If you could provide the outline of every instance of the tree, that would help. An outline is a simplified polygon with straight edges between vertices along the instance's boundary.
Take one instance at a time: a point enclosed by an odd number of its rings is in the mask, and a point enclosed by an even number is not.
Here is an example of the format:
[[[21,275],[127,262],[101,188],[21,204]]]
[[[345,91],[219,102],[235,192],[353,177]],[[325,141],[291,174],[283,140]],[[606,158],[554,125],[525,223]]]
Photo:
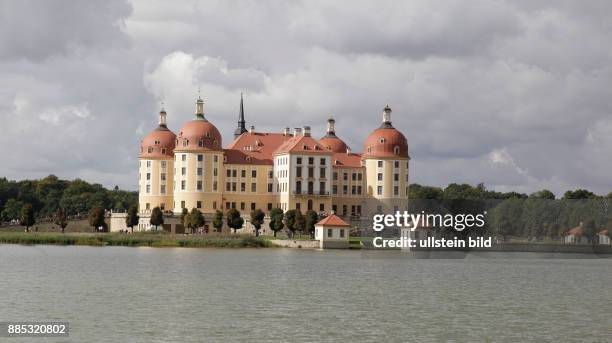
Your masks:
[[[191,227],[191,224],[189,218],[189,210],[188,212],[187,208],[182,208],[182,211],[180,217],[180,222],[184,229],[184,232],[187,233],[187,229]]]
[[[212,224],[214,228],[215,228],[217,232],[221,232],[222,231],[223,223],[223,212],[220,210],[216,210],[213,220]]]
[[[233,208],[227,212],[226,221],[227,219],[227,225],[234,230],[234,234],[236,234],[237,230],[242,228],[243,224],[244,224],[244,220],[241,216],[240,212],[237,209]]]
[[[573,191],[569,190],[564,193],[563,199],[591,199],[596,197],[597,196],[593,193],[587,190],[583,189],[578,189]]]
[[[126,226],[130,228],[131,229],[131,233],[133,233],[133,227],[139,224],[139,219],[138,210],[136,206],[133,205],[129,207],[125,220],[126,222]]]
[[[256,237],[260,236],[259,235],[259,231],[264,222],[264,218],[265,216],[264,212],[260,209],[255,209],[257,210],[252,211],[250,215],[251,215],[251,223],[255,228]]]
[[[200,210],[193,208],[189,216],[189,220],[192,228],[197,229],[205,225],[205,219]]]
[[[95,229],[94,230],[100,227],[102,227],[105,231],[107,227],[107,225],[104,219],[104,210],[103,208],[99,206],[94,206],[89,212],[89,225],[93,227]]]
[[[68,224],[67,215],[67,211],[66,213],[65,209],[59,208],[56,212],[53,219],[54,224],[58,225],[61,229],[61,232],[64,233],[66,228]]]
[[[284,226],[283,220],[284,216],[283,210],[279,208],[275,208],[270,211],[270,221],[269,225],[270,229],[274,232],[274,237],[278,236],[277,235],[277,232],[283,230]]]
[[[164,224],[164,220],[163,213],[159,207],[154,207],[151,213],[150,222],[151,225],[155,226],[155,230],[157,231],[159,225],[163,225]]]
[[[529,195],[529,198],[545,199],[549,200],[553,200],[555,199],[555,195],[550,190],[544,189],[533,193]]]
[[[311,210],[308,210],[305,214],[305,231],[309,234],[310,234],[311,239],[314,239],[315,228],[315,224],[319,221],[319,217],[317,213]]]
[[[587,219],[584,224],[584,230],[586,235],[591,242],[595,242],[595,239],[597,235],[597,229],[595,221],[592,219]]]
[[[29,231],[29,227],[31,227],[35,222],[33,206],[31,204],[27,203],[26,202],[21,209],[20,222],[20,224],[26,227],[26,231]]]
[[[4,208],[1,213],[0,215],[3,221],[9,221],[20,218],[22,208],[24,204],[20,201],[19,201],[12,198],[5,203]]]
[[[290,232],[292,238],[297,231],[303,232],[305,225],[305,217],[301,214],[300,210],[294,209],[286,212],[285,215],[285,225]]]

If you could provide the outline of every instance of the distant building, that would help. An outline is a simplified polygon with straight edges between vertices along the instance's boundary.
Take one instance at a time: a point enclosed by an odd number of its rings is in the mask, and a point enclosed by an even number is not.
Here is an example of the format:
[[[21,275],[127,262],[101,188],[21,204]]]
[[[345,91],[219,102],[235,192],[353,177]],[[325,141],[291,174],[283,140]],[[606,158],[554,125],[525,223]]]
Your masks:
[[[604,229],[599,232],[597,236],[598,243],[601,245],[611,245],[611,241],[609,236],[609,232],[608,229]]]
[[[567,233],[564,238],[564,242],[567,244],[584,244],[588,243],[588,238],[585,236],[585,232],[584,227],[582,222],[581,221],[580,225],[574,228],[570,229]]]
[[[333,212],[357,226],[370,227],[372,214],[408,209],[409,164],[408,143],[404,135],[391,124],[391,109],[387,106],[383,109],[381,125],[366,137],[362,153],[353,153],[337,134],[334,118],[328,120],[326,134],[319,140],[312,137],[309,126],[293,129],[286,128],[278,132],[257,132],[253,126],[246,130],[243,100],[241,96],[238,124],[233,141],[223,149],[221,133],[204,113],[204,100],[197,98],[194,119],[186,123],[175,133],[167,127],[166,112],[163,108],[159,114],[159,125],[141,141],[139,167],[139,206],[142,230],[150,229],[149,214],[154,207],[159,207],[169,215],[175,215],[169,222],[178,223],[178,217],[184,208],[190,210],[196,208],[203,212],[209,225],[214,211],[236,208],[245,216],[255,209],[262,209],[266,214],[273,208],[289,209],[313,210],[322,214]],[[363,124],[351,122],[347,130],[358,130]]]
[[[319,241],[321,249],[338,248],[347,248],[349,245],[349,233],[350,225],[334,214],[332,214],[315,224],[315,239]]]

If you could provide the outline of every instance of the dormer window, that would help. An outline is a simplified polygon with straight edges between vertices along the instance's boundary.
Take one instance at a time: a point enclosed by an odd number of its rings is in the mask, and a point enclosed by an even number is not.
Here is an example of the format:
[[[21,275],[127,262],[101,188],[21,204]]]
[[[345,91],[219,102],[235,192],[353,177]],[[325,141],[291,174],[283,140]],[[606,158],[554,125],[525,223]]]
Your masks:
[[[399,155],[400,151],[400,147],[399,146],[395,146],[394,149],[394,153],[395,155]]]
[[[218,143],[217,140],[214,140],[213,142],[213,146],[216,147]]]
[[[161,152],[163,153],[161,154],[166,154],[167,151],[166,148],[162,148]]]
[[[198,146],[200,147],[204,147],[204,140],[202,139],[201,138],[198,142]]]
[[[183,140],[183,145],[184,147],[188,146],[188,140],[186,139]]]
[[[246,156],[245,160],[247,161],[251,161],[251,157],[250,156]]]
[[[210,138],[210,132],[206,132],[206,137],[209,138]]]
[[[223,161],[225,164],[227,161],[227,156],[224,156]]]
[[[368,147],[367,150],[368,153],[371,153],[372,152],[371,147]]]
[[[152,153],[153,152],[153,148],[152,147],[148,147],[148,153]]]
[[[382,137],[380,139],[380,143],[383,144],[384,144],[386,140],[384,139],[386,138]]]

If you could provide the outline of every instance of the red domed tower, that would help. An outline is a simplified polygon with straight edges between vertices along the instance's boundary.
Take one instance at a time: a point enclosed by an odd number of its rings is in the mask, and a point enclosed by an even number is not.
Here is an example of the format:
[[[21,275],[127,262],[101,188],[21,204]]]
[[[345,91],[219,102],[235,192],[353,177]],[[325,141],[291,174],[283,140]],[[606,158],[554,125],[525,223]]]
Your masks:
[[[157,128],[149,134],[141,141],[139,161],[140,166],[139,171],[139,203],[140,211],[144,213],[148,213],[155,207],[160,207],[163,211],[172,207],[173,201],[172,181],[174,168],[173,163],[176,136],[172,131],[168,129],[166,120],[167,112],[162,108],[159,114],[159,124]]]
[[[400,131],[393,127],[391,120],[392,109],[387,105],[383,110],[383,123],[366,138],[362,158],[366,167],[367,193],[377,200],[371,207],[369,211],[390,213],[394,211],[403,211],[407,209],[407,203],[409,179],[409,164],[408,143],[406,138]]]
[[[222,171],[223,156],[222,139],[220,132],[213,124],[206,119],[204,112],[204,102],[199,96],[196,105],[195,118],[183,125],[176,138],[176,147],[174,152],[176,172],[174,180],[174,213],[180,213],[184,207],[190,210],[195,207],[206,213],[212,213],[216,204],[221,204],[220,180],[219,178]]]
[[[327,125],[327,130],[326,135],[319,140],[319,143],[326,149],[331,151],[335,153],[346,153],[348,148],[345,142],[338,137],[335,132],[335,120],[331,117],[329,117]]]

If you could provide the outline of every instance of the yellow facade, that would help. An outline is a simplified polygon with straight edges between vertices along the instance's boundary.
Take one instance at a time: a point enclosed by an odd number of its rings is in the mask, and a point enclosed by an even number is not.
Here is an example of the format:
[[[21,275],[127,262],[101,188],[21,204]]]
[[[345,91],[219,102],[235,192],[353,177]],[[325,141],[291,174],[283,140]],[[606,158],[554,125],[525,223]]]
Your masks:
[[[141,212],[150,212],[154,207],[159,207],[163,210],[170,210],[174,207],[173,200],[173,179],[174,171],[173,160],[170,158],[159,158],[155,159],[151,158],[141,158],[139,162],[139,203]]]

